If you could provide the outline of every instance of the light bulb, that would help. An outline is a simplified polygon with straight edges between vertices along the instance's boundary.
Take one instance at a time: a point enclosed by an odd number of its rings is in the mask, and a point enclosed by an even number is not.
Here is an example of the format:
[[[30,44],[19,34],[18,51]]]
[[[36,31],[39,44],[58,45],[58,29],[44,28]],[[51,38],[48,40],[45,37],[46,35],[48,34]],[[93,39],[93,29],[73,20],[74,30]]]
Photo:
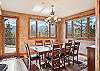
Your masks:
[[[55,15],[54,20],[57,20],[57,17]]]
[[[60,17],[59,19],[58,17],[58,21],[61,21]]]

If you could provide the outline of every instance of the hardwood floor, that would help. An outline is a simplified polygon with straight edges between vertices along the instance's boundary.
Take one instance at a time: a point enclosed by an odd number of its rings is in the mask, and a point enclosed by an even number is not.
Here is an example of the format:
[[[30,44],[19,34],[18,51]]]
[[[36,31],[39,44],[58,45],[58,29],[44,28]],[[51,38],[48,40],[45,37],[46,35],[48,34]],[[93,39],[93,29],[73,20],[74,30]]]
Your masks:
[[[61,71],[87,71],[87,68],[86,68],[82,70],[80,68],[76,63],[73,67],[73,65],[67,66],[66,67],[61,69]],[[52,71],[49,69],[42,69],[39,71]],[[57,71],[56,69],[55,71]]]
[[[61,71],[87,71],[87,68],[84,68],[81,70],[80,66],[76,64],[75,63],[73,67],[72,63],[71,65],[66,65],[66,67],[61,69]],[[86,57],[79,55],[79,60],[85,61],[86,59],[87,61],[87,57]],[[39,71],[52,71],[49,69],[42,69]],[[33,61],[33,63],[34,63],[34,62]],[[56,71],[57,71],[57,70],[56,69]]]

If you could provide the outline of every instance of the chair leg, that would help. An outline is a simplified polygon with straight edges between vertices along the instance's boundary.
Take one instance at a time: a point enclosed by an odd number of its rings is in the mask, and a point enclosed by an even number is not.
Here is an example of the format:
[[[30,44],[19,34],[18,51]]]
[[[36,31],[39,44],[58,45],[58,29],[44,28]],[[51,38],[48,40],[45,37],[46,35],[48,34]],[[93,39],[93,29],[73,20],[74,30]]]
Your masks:
[[[68,59],[68,65],[70,65],[70,60],[68,56],[67,61]]]
[[[31,61],[29,61],[29,63],[28,70],[31,71]]]
[[[37,65],[37,61],[36,59],[36,63]]]
[[[42,61],[44,57],[42,53]]]
[[[78,63],[78,53],[77,55],[77,65]]]
[[[73,56],[73,66],[74,64],[74,54]]]
[[[39,58],[39,64],[41,70],[41,60]]]
[[[65,66],[65,56],[64,58],[64,68]]]

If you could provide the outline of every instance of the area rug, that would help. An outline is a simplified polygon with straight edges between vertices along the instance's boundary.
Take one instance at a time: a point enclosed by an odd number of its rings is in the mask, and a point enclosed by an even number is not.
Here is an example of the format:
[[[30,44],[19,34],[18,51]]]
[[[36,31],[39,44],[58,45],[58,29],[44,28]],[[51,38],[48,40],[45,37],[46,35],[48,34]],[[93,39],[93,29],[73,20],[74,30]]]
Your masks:
[[[87,60],[84,61],[80,60],[79,59],[78,63],[81,70],[82,70],[88,67],[87,64]],[[77,63],[77,61],[74,62]]]

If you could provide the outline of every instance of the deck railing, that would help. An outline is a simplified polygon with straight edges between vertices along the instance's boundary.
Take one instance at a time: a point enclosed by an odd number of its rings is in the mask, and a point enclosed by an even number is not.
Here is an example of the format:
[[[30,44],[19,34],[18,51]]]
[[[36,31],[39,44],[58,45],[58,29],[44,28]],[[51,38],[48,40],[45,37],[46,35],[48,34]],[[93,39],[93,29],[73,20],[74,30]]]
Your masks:
[[[6,37],[5,40],[5,44],[8,45],[15,45],[16,43],[16,38],[14,37]]]

